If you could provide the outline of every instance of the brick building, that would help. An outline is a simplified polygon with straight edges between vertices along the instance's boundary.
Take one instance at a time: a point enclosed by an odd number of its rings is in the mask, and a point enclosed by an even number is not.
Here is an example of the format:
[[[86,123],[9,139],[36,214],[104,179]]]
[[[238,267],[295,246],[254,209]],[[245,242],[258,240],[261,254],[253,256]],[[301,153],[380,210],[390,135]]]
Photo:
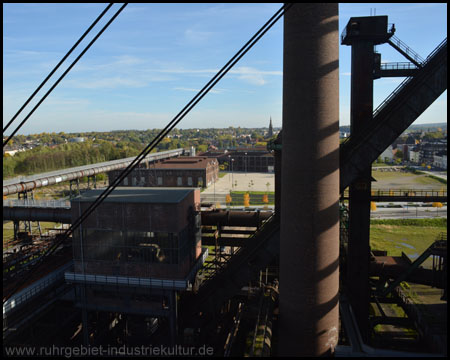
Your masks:
[[[133,170],[120,184],[120,186],[162,187],[206,187],[212,184],[218,179],[219,165],[216,158],[211,158],[199,156],[197,157],[179,157],[165,160],[156,163],[150,164],[148,168],[138,168]],[[108,173],[110,183],[122,172],[120,171],[112,171]]]
[[[75,304],[82,309],[84,346],[89,344],[89,312],[119,313],[127,317],[134,315],[151,318],[156,324],[159,318],[167,318],[169,325],[167,336],[171,344],[175,345],[177,330],[177,303],[178,293],[190,289],[194,281],[197,270],[201,267],[207,255],[207,250],[201,248],[200,190],[191,188],[163,189],[135,187],[118,187],[92,212],[73,234],[73,269],[65,273],[66,282],[75,284]],[[72,223],[94,202],[103,190],[90,190],[71,201]]]
[[[265,147],[256,147],[252,148],[239,148],[235,150],[226,151],[212,151],[200,154],[203,156],[216,157],[220,165],[225,165],[225,170],[229,171],[246,172],[274,172],[274,162],[275,162],[273,154],[268,151]]]

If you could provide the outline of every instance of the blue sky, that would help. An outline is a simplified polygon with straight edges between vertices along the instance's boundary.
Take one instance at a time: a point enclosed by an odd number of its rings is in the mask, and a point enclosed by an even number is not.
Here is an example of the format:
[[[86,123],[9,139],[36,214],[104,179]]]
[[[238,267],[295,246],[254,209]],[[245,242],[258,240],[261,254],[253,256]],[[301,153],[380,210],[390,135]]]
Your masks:
[[[83,57],[21,129],[19,133],[106,131],[124,129],[150,129],[164,127],[249,38],[280,8],[281,4],[129,4],[112,24]],[[21,4],[3,4],[3,124],[5,125],[56,64],[106,6],[106,4]],[[281,126],[282,102],[282,47],[283,27],[281,19],[215,87],[177,127],[181,128],[265,127],[272,116],[274,126]],[[424,58],[447,36],[447,4],[421,4],[415,3],[371,4],[340,4],[340,34],[351,16],[368,16],[376,10],[376,15],[389,15],[389,23],[396,23],[396,35]],[[340,45],[340,125],[349,125],[350,89],[350,47]],[[447,91],[414,123],[447,122]],[[401,82],[403,78],[386,78],[375,81],[374,100],[375,107]],[[55,75],[60,75],[121,4],[115,4],[101,22]],[[408,61],[388,45],[377,46],[384,62]],[[21,121],[38,100],[34,100],[20,116]],[[38,93],[43,95],[53,82]]]

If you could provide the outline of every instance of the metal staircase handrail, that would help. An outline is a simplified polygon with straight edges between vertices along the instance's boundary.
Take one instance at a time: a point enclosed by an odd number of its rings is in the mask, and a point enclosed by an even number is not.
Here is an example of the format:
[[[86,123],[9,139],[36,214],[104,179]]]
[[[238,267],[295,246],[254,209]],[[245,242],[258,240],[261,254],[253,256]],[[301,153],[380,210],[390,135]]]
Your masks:
[[[445,45],[446,45],[447,41],[447,36],[432,52],[428,55],[424,63],[424,65],[429,62],[429,61],[435,54],[436,53]]]
[[[220,267],[219,271],[215,271],[208,276],[208,280],[201,284],[199,291],[206,288],[209,283],[219,276],[225,271],[238,261],[241,254],[248,252],[246,259],[257,251],[263,242],[261,241],[255,243],[249,244],[240,248],[224,265]],[[250,237],[247,240],[251,242],[253,240],[266,230],[269,233],[268,236],[272,235],[272,231],[276,231],[276,227],[277,223],[275,221],[275,216],[273,213],[256,232]]]
[[[416,76],[412,77],[407,77],[396,87],[392,93],[388,95],[386,99],[381,102],[373,112],[372,120],[381,112],[402,89]],[[447,38],[445,38],[433,51],[427,58],[427,59],[423,64],[422,70],[434,57],[447,43]],[[352,135],[351,135],[341,143],[341,147],[342,146],[352,141]]]
[[[398,85],[396,89],[381,103],[378,106],[374,111],[373,114],[373,118],[378,114],[393,97],[397,95],[397,94],[412,78],[413,77],[408,77]],[[447,42],[447,38],[445,38],[433,51],[427,58],[428,59],[421,64],[425,66],[436,54]]]
[[[397,286],[403,281],[416,269],[432,254],[434,249],[441,247],[445,244],[446,247],[447,240],[441,240],[438,238],[410,265],[408,269],[404,272],[396,279],[391,282],[388,287],[382,290],[381,296],[385,296],[395,289],[396,285]]]
[[[393,43],[403,50],[406,54],[410,56],[414,59],[420,64],[423,64],[425,60],[417,53],[413,50],[406,44],[393,34],[390,39]]]
[[[403,87],[407,85],[414,77],[406,77],[393,91],[393,92],[388,95],[377,107],[373,112],[372,119],[382,110],[383,110],[388,103],[400,92]],[[422,64],[422,68],[430,62],[434,57],[447,43],[447,38],[445,38],[430,54],[427,58]],[[351,135],[340,144],[343,145],[351,141],[352,137]]]
[[[380,70],[403,70],[407,69],[408,70],[413,69],[417,69],[417,66],[414,64],[410,62],[391,62],[387,63],[381,63],[380,66]]]

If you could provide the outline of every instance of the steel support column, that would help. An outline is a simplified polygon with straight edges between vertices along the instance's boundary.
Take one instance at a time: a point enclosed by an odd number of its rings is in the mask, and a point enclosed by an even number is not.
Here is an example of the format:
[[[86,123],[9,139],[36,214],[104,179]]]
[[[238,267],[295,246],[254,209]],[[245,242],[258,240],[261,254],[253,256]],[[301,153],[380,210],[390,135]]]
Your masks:
[[[169,317],[170,337],[170,342],[171,346],[175,346],[177,339],[177,323],[178,319],[177,310],[177,293],[175,290],[171,291],[170,291],[168,296],[170,313]]]
[[[274,149],[274,160],[275,182],[275,216],[279,219],[281,215],[281,170],[282,162],[281,164],[282,153],[282,149]],[[274,143],[276,145],[281,146],[282,142],[282,136],[280,131]]]
[[[349,228],[347,277],[349,293],[349,299],[357,321],[363,341],[367,343],[369,334],[369,302],[370,298],[369,289],[369,251],[370,217],[371,177],[371,166],[349,187]],[[351,130],[351,136],[357,136],[367,122],[372,120],[373,106],[373,81],[374,41],[362,40],[352,43],[351,108],[350,112]]]
[[[308,3],[297,3],[284,15],[283,121],[280,262],[280,291],[279,356],[320,356],[333,354],[338,340],[339,258],[339,59],[338,4]]]

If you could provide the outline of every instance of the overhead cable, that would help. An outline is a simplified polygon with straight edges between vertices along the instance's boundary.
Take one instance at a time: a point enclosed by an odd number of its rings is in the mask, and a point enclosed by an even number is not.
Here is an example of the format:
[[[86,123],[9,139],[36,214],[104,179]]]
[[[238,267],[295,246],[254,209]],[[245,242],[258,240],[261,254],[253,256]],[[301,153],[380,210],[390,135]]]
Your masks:
[[[141,152],[102,193],[97,198],[70,227],[66,231],[59,240],[54,243],[41,257],[34,267],[37,268],[43,261],[45,257],[52,254],[73,232],[106,198],[120,183],[160,142],[193,108],[226,74],[260,39],[284,14],[293,4],[284,4],[258,31],[222,68],[173,119],[165,127]],[[15,293],[21,284],[18,284],[5,299],[4,302]]]
[[[77,219],[67,231],[68,236],[88,216],[92,213],[92,212],[114,189],[159,143],[192,109],[226,74],[258,41],[283,15],[286,10],[293,4],[287,4],[277,11],[266,23],[222,68],[197,94],[169,123],[141,152],[103,192],[85,211],[80,218]]]
[[[3,129],[3,134],[22,111],[45,84],[56,71],[79,44],[87,35],[98,22],[103,17],[113,4],[114,3],[110,3],[97,18],[84,33],[66,54],[48,75],[33,93],[26,101],[13,117]]]
[[[100,36],[109,26],[120,13],[127,5],[129,3],[125,3],[113,16],[105,25],[73,62],[60,77],[55,83],[35,106],[20,124],[16,128],[10,136],[3,142],[3,148],[17,132],[25,123],[34,112],[41,104],[45,99],[53,90],[72,68],[81,58],[94,43]]]

